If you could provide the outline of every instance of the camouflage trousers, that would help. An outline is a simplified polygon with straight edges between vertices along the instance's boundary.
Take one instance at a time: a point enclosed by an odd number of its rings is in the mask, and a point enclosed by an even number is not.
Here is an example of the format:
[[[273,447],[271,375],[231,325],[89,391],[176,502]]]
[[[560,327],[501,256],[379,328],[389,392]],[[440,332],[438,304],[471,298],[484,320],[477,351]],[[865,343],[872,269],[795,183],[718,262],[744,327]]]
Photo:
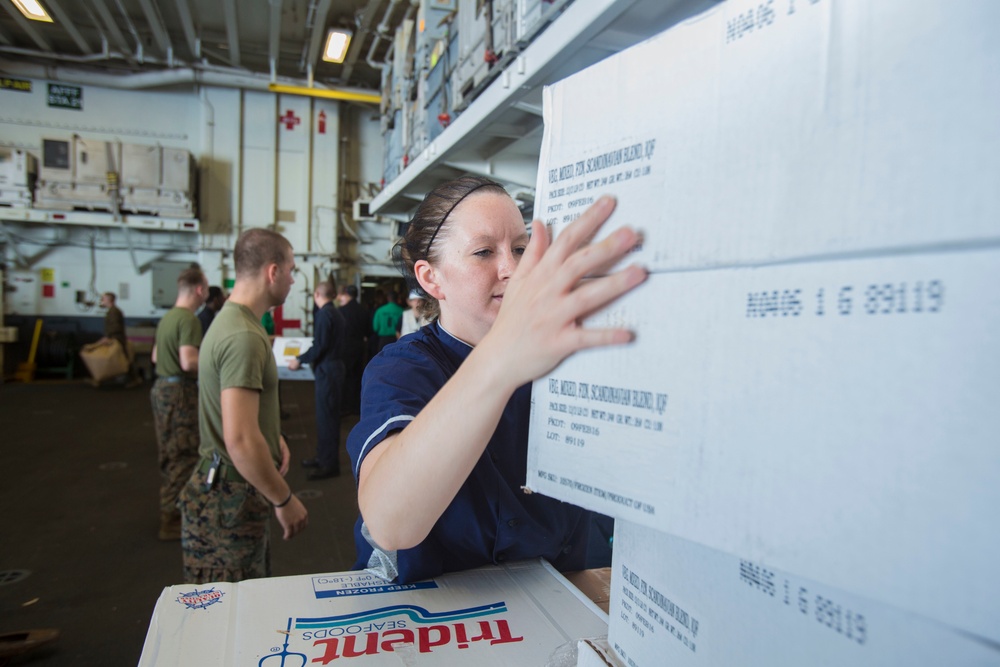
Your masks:
[[[217,479],[211,489],[206,490],[204,476],[196,471],[182,490],[180,500],[182,521],[181,536],[184,578],[185,583],[205,583],[219,581],[235,582],[247,579],[270,576],[269,528],[271,505],[256,489],[246,482]]]
[[[196,382],[187,380],[176,382],[170,382],[163,378],[157,378],[151,391],[151,401],[158,448],[159,465],[161,474],[160,497],[160,510],[164,513],[176,513],[179,493],[187,481],[199,459],[198,449],[200,438],[198,416],[198,387]]]

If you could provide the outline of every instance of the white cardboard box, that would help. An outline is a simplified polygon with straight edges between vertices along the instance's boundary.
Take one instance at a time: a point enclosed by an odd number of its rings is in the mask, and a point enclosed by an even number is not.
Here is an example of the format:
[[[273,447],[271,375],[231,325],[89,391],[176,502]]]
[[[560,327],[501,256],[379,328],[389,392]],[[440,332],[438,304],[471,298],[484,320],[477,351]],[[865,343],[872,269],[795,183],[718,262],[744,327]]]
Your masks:
[[[445,575],[425,582],[406,585],[389,584],[364,571],[250,580],[234,584],[177,585],[165,588],[155,607],[139,665],[143,667],[175,665],[261,666],[328,664],[335,660],[350,659],[350,665],[543,665],[565,645],[574,646],[579,638],[607,634],[607,617],[547,563],[536,560]]]
[[[1000,357],[996,345],[1000,316],[1000,250],[995,249],[653,275],[645,286],[587,324],[619,323],[639,332],[632,346],[577,354],[533,387],[527,486],[547,495],[756,560],[997,639],[1000,628],[1000,541],[994,508],[1000,507]]]
[[[991,28],[1000,22],[1000,3],[984,0],[950,3],[934,0],[729,0],[710,11],[544,89],[544,129],[534,215],[560,230],[604,192],[618,195],[618,209],[606,232],[625,222],[643,229],[646,239],[634,259],[654,270],[704,269],[963,243],[997,242],[1000,232],[1000,84],[1000,46]]]
[[[1000,648],[939,623],[737,556],[721,552],[620,520],[616,524],[608,643],[622,663],[633,667],[739,665],[885,666],[890,665],[1000,665]]]
[[[299,370],[293,371],[289,369],[289,362],[296,357],[306,352],[313,344],[313,337],[288,337],[276,336],[273,341],[272,348],[278,370],[279,380],[314,380],[315,377],[311,368],[308,364],[300,366]]]
[[[1000,641],[1000,541],[993,510],[1000,505],[1000,352],[1000,297],[992,287],[1000,283],[1000,86],[988,84],[1000,69],[1000,44],[988,34],[1000,15],[1000,4],[987,2],[731,2],[546,89],[546,124],[535,213],[559,230],[604,191],[620,197],[611,226],[629,222],[645,229],[644,243],[633,257],[654,271],[647,284],[587,324],[629,326],[639,336],[632,346],[578,354],[534,385],[527,485],[536,491],[761,562]]]

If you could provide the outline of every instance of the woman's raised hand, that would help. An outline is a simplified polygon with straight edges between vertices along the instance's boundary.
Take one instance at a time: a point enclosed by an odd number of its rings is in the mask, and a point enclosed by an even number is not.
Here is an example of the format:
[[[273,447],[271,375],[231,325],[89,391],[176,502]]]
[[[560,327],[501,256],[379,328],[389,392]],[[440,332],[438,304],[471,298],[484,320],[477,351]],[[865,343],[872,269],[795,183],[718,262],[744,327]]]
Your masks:
[[[582,349],[631,342],[633,333],[619,328],[583,328],[581,319],[610,303],[643,282],[648,274],[644,268],[633,265],[608,275],[601,275],[619,262],[640,240],[639,232],[627,227],[620,228],[598,243],[590,243],[615,208],[615,198],[603,195],[551,243],[543,222],[535,220],[531,239],[505,292],[502,306],[493,327],[478,347],[486,347],[506,364],[514,387],[533,380],[549,372],[570,354]]]

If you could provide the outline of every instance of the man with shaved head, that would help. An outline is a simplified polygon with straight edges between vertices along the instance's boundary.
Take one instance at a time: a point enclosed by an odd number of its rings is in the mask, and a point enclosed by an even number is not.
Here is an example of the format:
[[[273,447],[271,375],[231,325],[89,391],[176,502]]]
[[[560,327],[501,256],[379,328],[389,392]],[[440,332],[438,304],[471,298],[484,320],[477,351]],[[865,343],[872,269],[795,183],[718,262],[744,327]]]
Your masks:
[[[185,582],[237,581],[271,576],[268,531],[272,506],[283,531],[283,538],[290,539],[307,526],[307,510],[284,480],[291,454],[281,434],[277,366],[260,317],[271,307],[283,304],[292,286],[295,266],[291,244],[283,237],[270,229],[256,228],[244,232],[237,241],[234,254],[236,278],[229,298],[215,318],[203,341],[199,366],[200,463],[182,493],[182,545]]]

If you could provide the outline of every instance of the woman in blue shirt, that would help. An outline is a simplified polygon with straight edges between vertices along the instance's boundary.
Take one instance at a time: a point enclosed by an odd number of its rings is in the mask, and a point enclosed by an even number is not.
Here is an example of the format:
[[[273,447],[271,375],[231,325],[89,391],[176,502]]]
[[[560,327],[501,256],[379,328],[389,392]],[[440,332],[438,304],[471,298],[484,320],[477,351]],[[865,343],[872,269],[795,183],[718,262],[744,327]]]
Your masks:
[[[636,265],[583,283],[584,276],[603,274],[639,242],[638,232],[623,227],[596,244],[589,242],[614,209],[614,199],[603,196],[551,244],[544,226],[536,221],[530,242],[520,211],[501,185],[486,178],[467,177],[441,185],[424,198],[396,251],[403,274],[427,296],[424,312],[433,323],[383,350],[365,369],[360,421],[348,438],[361,512],[355,532],[359,568],[370,568],[402,583],[505,560],[544,557],[561,570],[585,568],[591,518],[589,512],[547,497],[524,493],[531,381],[547,373],[566,357],[582,348],[629,343],[632,333],[622,329],[586,329],[579,321],[641,283],[647,273]]]

